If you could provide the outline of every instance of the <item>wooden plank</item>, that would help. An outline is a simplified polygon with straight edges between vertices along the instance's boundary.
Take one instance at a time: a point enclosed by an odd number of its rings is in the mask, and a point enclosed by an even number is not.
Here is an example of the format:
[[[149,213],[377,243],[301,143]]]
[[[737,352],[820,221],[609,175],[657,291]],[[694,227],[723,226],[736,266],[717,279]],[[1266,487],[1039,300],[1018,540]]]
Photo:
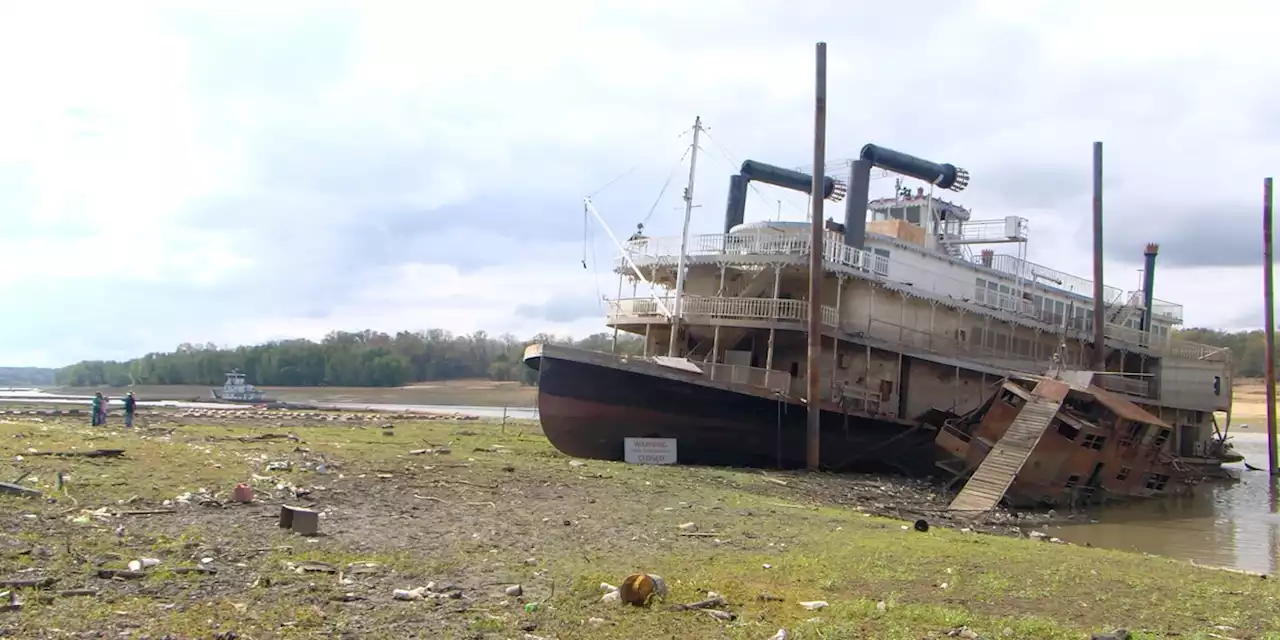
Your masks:
[[[1064,384],[1056,381],[1046,380],[1036,387],[1036,396],[1023,407],[1001,439],[982,461],[971,477],[950,505],[949,510],[977,513],[989,511],[995,508],[1017,476],[1059,410],[1069,388]],[[1042,392],[1057,397],[1045,397]]]

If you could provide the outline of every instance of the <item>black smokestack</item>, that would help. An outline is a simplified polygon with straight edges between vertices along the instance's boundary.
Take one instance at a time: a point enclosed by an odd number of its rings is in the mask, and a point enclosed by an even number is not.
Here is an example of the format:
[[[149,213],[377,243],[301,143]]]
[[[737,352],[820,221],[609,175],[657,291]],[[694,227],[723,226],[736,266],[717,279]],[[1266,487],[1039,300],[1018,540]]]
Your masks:
[[[729,233],[730,229],[744,221],[747,187],[752,180],[806,193],[811,193],[813,179],[811,175],[747,159],[741,166],[739,174],[731,176],[725,216],[725,233]],[[826,176],[823,182],[823,198],[838,203],[845,195],[846,189],[845,184]]]
[[[1151,329],[1155,264],[1159,246],[1155,243],[1148,243],[1145,248],[1144,255],[1143,311],[1142,318],[1142,329],[1143,333],[1149,333]]]

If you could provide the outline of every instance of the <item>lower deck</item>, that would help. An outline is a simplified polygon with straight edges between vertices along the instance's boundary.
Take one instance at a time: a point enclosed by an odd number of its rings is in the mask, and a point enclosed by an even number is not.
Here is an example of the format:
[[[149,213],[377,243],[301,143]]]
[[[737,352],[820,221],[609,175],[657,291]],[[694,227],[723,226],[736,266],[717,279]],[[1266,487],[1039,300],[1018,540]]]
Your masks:
[[[935,410],[962,415],[982,407],[1009,373],[1041,374],[1050,367],[1051,361],[1008,360],[942,355],[926,345],[912,346],[908,340],[894,340],[887,336],[845,331],[826,325],[823,337],[820,371],[824,401],[857,412],[915,421]],[[782,323],[760,324],[720,323],[682,325],[674,353],[699,364],[710,376],[764,386],[794,398],[807,397],[807,338],[804,326]],[[1135,377],[1097,376],[1094,383],[1120,394],[1172,426],[1168,439],[1170,453],[1182,456],[1208,455],[1217,443],[1213,413],[1158,405],[1153,399],[1132,394]],[[616,323],[615,328],[644,336],[645,356],[669,356],[671,325],[648,322],[637,324]]]

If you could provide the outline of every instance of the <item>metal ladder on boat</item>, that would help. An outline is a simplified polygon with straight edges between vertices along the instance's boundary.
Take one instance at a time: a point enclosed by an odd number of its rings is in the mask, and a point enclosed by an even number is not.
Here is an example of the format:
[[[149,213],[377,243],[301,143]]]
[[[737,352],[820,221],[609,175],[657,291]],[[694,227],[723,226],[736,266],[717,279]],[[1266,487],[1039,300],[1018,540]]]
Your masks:
[[[948,507],[950,511],[976,516],[995,509],[1023,467],[1060,408],[1069,388],[1064,382],[1043,379],[1037,386],[1005,433],[982,461],[960,492]]]

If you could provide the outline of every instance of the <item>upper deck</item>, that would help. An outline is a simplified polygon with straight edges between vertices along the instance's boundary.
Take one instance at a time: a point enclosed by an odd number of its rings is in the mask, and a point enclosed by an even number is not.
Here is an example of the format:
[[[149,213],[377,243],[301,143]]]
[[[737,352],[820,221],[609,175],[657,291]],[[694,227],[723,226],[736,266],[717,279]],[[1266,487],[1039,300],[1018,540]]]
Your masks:
[[[864,249],[845,245],[842,235],[828,230],[823,241],[824,265],[830,274],[881,283],[916,296],[963,307],[1002,321],[1024,324],[1043,331],[1065,331],[1080,339],[1091,339],[1093,282],[1013,255],[984,252],[979,257],[936,251],[908,239],[869,232]],[[758,223],[740,226],[729,233],[690,236],[685,257],[691,271],[722,266],[808,265],[809,250],[808,223]],[[1108,342],[1155,355],[1200,360],[1229,361],[1230,351],[1177,339],[1172,329],[1184,321],[1184,308],[1181,304],[1155,299],[1151,305],[1152,326],[1149,334],[1139,329],[1144,304],[1142,292],[1104,287],[1107,323],[1105,332]],[[668,238],[634,238],[625,244],[625,256],[619,258],[619,269],[629,271],[628,261],[643,269],[674,267],[680,256],[680,237]],[[754,320],[773,319],[794,321],[802,302],[756,298],[750,305],[726,296],[722,305],[704,296],[697,303],[701,308],[711,304],[731,314],[737,309]],[[790,289],[784,297],[803,298],[806,291]],[[769,302],[778,305],[778,309],[763,309]]]

